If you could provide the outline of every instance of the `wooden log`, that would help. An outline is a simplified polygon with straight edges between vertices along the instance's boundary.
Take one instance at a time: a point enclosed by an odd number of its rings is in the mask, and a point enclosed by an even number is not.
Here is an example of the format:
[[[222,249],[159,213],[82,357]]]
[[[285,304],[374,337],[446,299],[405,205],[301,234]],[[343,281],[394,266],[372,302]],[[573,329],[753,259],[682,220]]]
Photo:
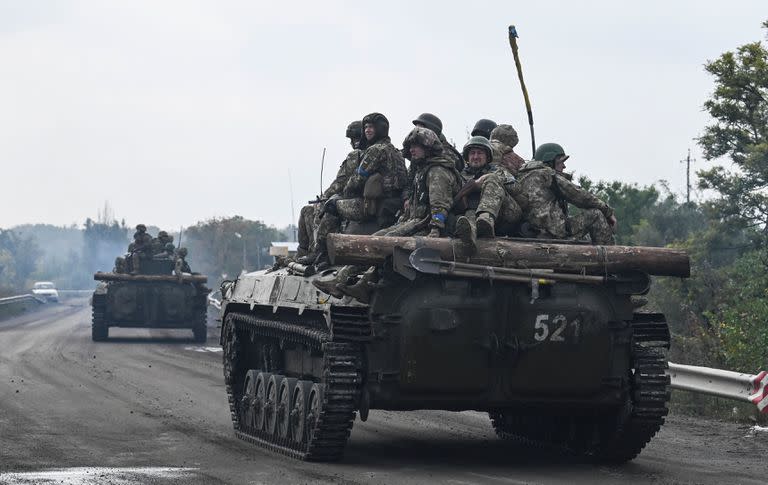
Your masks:
[[[94,274],[94,280],[101,281],[130,281],[153,282],[178,282],[179,278],[175,275],[155,275],[118,273],[106,272],[98,272]],[[184,273],[182,276],[182,282],[203,283],[207,283],[207,277],[208,276]]]
[[[618,273],[628,271],[641,271],[650,275],[690,277],[690,262],[687,253],[682,250],[656,247],[608,246],[527,241],[518,241],[506,238],[478,239],[476,253],[469,255],[459,239],[415,237],[397,237],[331,234],[327,241],[329,259],[333,264],[382,265],[386,258],[392,255],[396,246],[412,251],[419,247],[428,247],[439,251],[443,260],[458,261],[491,266],[531,269],[550,269],[564,272],[594,274]]]

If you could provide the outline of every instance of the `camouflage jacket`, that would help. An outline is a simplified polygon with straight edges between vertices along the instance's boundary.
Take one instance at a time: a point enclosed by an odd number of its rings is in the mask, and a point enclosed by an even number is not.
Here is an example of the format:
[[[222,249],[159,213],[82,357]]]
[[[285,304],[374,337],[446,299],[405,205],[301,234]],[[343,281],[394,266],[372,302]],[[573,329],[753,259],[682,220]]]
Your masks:
[[[488,163],[479,169],[473,169],[467,164],[461,172],[461,176],[465,184],[466,183],[472,180],[476,180],[485,175],[495,172],[498,168],[495,164]],[[479,204],[481,196],[480,187],[476,188],[478,189],[466,195],[466,209],[476,209]]]
[[[463,170],[465,165],[462,154],[449,142],[441,132],[438,137],[443,147],[443,157],[453,162],[454,162],[455,168],[459,171]]]
[[[527,162],[519,171],[519,182],[521,193],[527,200],[527,207],[523,208],[523,217],[533,228],[545,231],[558,238],[565,238],[569,236],[567,209],[567,202],[584,209],[598,209],[607,217],[613,216],[613,209],[602,200],[579,187],[544,163],[536,161]]]
[[[443,229],[449,211],[453,203],[453,199],[464,181],[455,167],[455,162],[443,156],[436,156],[419,163],[412,163],[410,167],[413,175],[413,187],[409,201],[409,219],[422,219],[430,215],[430,226]]]
[[[513,148],[497,140],[491,140],[490,142],[493,149],[493,164],[500,165],[500,163],[505,154],[510,153],[522,164],[526,161],[519,155],[514,152]]]
[[[360,159],[363,152],[357,149],[353,149],[347,156],[340,166],[335,178],[328,188],[322,193],[322,198],[327,199],[334,195],[342,193],[349,179],[356,171],[360,163]]]
[[[360,163],[355,172],[346,183],[343,193],[344,197],[361,197],[364,189],[367,178],[379,172],[383,178],[383,184],[386,197],[400,197],[400,193],[406,185],[408,176],[403,155],[392,144],[389,137],[385,137],[367,148],[363,152]]]
[[[132,252],[151,253],[152,249],[153,238],[149,234],[136,232],[134,235],[134,246]]]

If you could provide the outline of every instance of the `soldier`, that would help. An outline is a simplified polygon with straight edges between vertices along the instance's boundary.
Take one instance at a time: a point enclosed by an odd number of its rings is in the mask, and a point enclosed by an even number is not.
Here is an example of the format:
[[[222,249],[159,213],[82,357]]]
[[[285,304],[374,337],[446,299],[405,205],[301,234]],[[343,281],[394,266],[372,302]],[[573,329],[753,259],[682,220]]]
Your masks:
[[[152,238],[146,231],[146,227],[143,223],[136,226],[136,231],[134,234],[134,245],[131,252],[131,259],[132,263],[131,274],[138,274],[140,270],[140,260],[151,257],[152,245]]]
[[[446,234],[446,220],[454,199],[463,181],[453,162],[443,156],[443,146],[434,131],[423,127],[415,127],[404,140],[404,152],[409,154],[414,189],[412,190],[406,214],[397,224],[373,233],[382,236],[401,236],[424,235],[428,237],[440,237]],[[338,271],[336,277],[330,280],[316,280],[312,283],[324,292],[340,298],[346,294],[352,296],[361,301],[367,302],[370,285],[375,281],[375,268],[369,268],[358,282],[350,287],[346,285],[348,279],[360,273],[363,268],[356,266],[345,266]]]
[[[364,150],[359,166],[346,183],[342,195],[336,194],[324,203],[316,236],[316,242],[319,261],[324,260],[326,253],[326,238],[328,234],[341,231],[341,220],[362,222],[368,220],[376,220],[378,227],[387,227],[395,222],[395,215],[401,207],[401,193],[407,182],[407,170],[401,152],[393,146],[388,135],[389,123],[386,117],[379,113],[371,113],[362,119],[363,133],[360,148]]]
[[[181,246],[176,252],[176,257],[174,267],[174,273],[178,278],[181,282],[184,273],[191,273],[191,269],[185,259],[187,255],[187,248]]]
[[[320,199],[328,199],[342,192],[352,174],[356,171],[360,163],[362,152],[359,147],[362,136],[362,122],[354,121],[347,126],[346,137],[350,139],[352,151],[348,153],[338,170],[335,178],[328,188],[321,195]],[[308,204],[301,209],[298,224],[298,240],[297,261],[303,264],[313,263],[317,255],[314,249],[314,237],[321,204]]]
[[[175,252],[175,247],[172,243],[168,242],[161,251],[153,254],[153,259],[161,259],[170,258],[174,256]]]
[[[589,233],[593,244],[606,245],[615,244],[613,229],[617,222],[613,209],[602,200],[577,186],[562,173],[565,168],[565,161],[569,158],[561,146],[555,143],[544,143],[537,148],[533,161],[527,163],[520,169],[519,178],[522,194],[529,201],[524,213],[525,220],[529,227],[530,235],[541,238],[554,238],[561,239],[573,237],[580,238]],[[568,216],[568,202],[584,210],[576,216]]]
[[[453,161],[457,170],[461,171],[464,167],[464,161],[461,155],[456,149],[453,144],[449,143],[442,132],[443,126],[441,120],[436,116],[430,113],[422,113],[417,119],[413,120],[413,125],[425,127],[431,130],[438,136],[443,148],[443,157]],[[408,153],[403,153],[404,158],[408,158]],[[409,181],[412,179],[409,176]]]
[[[470,252],[474,252],[476,245],[477,230],[476,225],[476,214],[481,198],[481,191],[483,183],[487,180],[489,174],[496,169],[491,163],[493,151],[490,142],[483,136],[473,136],[463,148],[463,155],[466,165],[461,174],[465,181],[457,197],[457,202],[454,206],[455,212],[464,214],[456,220],[455,235],[463,241]]]
[[[519,140],[517,132],[511,125],[505,124],[501,124],[492,130],[490,136],[490,141],[494,151],[494,158],[493,163],[500,165],[504,165],[513,175],[517,175],[517,172],[525,162],[523,158],[514,152],[514,147],[518,144]]]
[[[161,253],[166,253],[167,245],[170,244],[173,246],[173,236],[169,235],[166,231],[159,231],[157,238],[152,239],[152,251],[153,257]]]

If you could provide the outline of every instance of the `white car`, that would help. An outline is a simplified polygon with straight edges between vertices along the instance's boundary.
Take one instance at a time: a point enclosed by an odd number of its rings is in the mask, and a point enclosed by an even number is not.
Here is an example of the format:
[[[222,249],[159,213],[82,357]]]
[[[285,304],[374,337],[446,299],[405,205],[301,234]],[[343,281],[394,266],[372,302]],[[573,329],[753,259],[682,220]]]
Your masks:
[[[44,282],[35,282],[32,289],[32,294],[39,297],[44,298],[48,301],[57,302],[59,301],[59,295],[57,291],[53,282]]]

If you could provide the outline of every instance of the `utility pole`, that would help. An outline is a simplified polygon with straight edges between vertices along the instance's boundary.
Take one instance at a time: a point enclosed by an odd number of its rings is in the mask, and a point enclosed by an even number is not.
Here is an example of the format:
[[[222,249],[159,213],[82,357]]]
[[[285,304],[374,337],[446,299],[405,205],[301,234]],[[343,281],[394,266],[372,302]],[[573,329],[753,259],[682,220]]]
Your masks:
[[[696,161],[693,159],[691,157],[690,149],[688,149],[686,159],[682,160],[681,159],[681,163],[686,163],[686,203],[690,203],[691,182],[690,179],[690,171],[691,163]]]

